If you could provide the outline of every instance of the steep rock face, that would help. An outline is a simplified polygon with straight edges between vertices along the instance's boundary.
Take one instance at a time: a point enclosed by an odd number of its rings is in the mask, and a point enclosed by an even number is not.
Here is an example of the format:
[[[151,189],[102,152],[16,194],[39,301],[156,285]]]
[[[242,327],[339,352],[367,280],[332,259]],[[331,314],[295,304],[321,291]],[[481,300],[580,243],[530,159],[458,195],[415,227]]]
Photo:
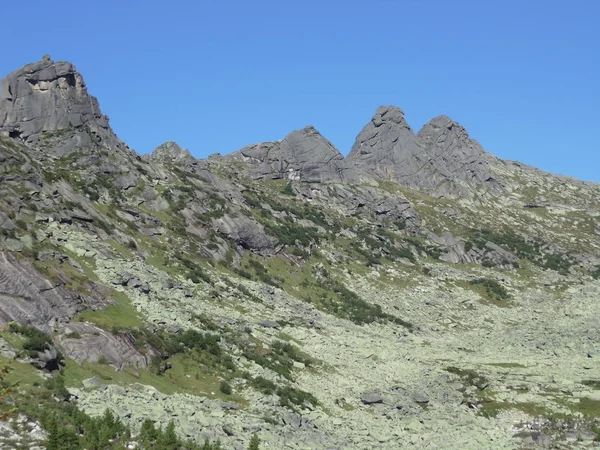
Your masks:
[[[105,302],[98,296],[95,298],[87,296],[52,283],[38,272],[29,262],[18,258],[9,252],[0,252],[0,325],[16,320],[23,324],[30,324],[46,332],[51,329],[50,325],[53,320],[67,320],[78,312],[91,307],[104,306]]]
[[[292,132],[283,141],[277,142],[263,143],[246,147],[231,155],[231,157],[245,161],[253,166],[252,174],[255,179],[287,179],[308,182],[330,182],[339,183],[344,182],[355,183],[358,178],[356,173],[344,159],[339,151],[313,127],[309,127]]]
[[[358,170],[372,176],[388,180],[401,181],[410,184],[410,177],[419,171],[421,164],[417,157],[423,150],[422,144],[404,118],[404,113],[401,109],[391,106],[383,106],[378,108],[371,120],[358,135],[346,160]]]
[[[368,176],[394,181],[414,189],[421,189],[440,196],[458,197],[472,194],[476,187],[480,187],[497,194],[505,192],[505,183],[496,176],[492,170],[493,165],[502,164],[500,160],[487,153],[476,141],[470,138],[464,127],[445,116],[437,117],[428,122],[416,135],[406,121],[402,110],[393,106],[380,107],[358,136],[347,159],[357,169]]]
[[[418,136],[425,148],[425,152],[422,159],[425,161],[420,178],[430,180],[436,188],[441,186],[445,181],[460,182],[485,186],[495,192],[501,193],[505,191],[505,184],[492,172],[492,165],[502,163],[499,159],[484,151],[480,144],[469,136],[465,128],[445,115],[441,115],[431,120],[418,132]],[[460,193],[461,189],[457,186],[449,189],[447,193]]]
[[[50,153],[60,157],[70,153],[76,149],[80,150],[96,146],[102,146],[112,149],[118,148],[123,150],[127,148],[114,134],[109,125],[108,118],[101,113],[97,99],[89,95],[83,78],[69,62],[53,62],[47,54],[42,61],[29,64],[10,74],[1,82],[0,105],[0,133],[29,144],[35,144]]]

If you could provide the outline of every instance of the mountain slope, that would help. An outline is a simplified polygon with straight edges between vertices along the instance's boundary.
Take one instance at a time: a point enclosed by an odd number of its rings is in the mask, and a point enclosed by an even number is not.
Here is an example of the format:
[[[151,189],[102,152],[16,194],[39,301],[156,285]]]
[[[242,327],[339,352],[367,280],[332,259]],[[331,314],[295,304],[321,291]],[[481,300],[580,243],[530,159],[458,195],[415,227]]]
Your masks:
[[[143,444],[142,422],[147,417],[163,428],[172,420],[177,434],[197,442],[220,439],[225,448],[247,448],[252,434],[259,434],[262,448],[526,448],[550,441],[564,448],[576,439],[591,447],[600,414],[597,376],[600,356],[597,296],[600,288],[600,187],[493,157],[469,137],[463,127],[442,115],[414,134],[397,108],[380,107],[346,159],[312,127],[291,133],[282,141],[251,146],[228,155],[199,160],[171,141],[142,158],[117,139],[74,66],[45,59],[11,74],[4,83],[0,112],[0,345],[3,361],[25,380],[12,404],[51,432],[51,426],[34,401],[61,394],[91,416],[101,417],[107,407],[133,430],[135,440]],[[63,417],[67,430],[75,426],[72,418]],[[89,431],[74,438],[83,446]],[[64,382],[69,392],[55,388]]]

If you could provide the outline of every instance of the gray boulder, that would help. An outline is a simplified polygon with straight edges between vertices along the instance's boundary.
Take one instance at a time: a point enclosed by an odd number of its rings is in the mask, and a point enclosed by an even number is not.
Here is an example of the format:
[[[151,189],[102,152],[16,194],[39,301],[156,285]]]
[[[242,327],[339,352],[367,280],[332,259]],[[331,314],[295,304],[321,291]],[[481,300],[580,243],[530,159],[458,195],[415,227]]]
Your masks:
[[[244,161],[252,166],[251,173],[255,179],[286,179],[306,182],[325,183],[354,183],[358,181],[357,173],[344,159],[340,152],[311,125],[301,130],[297,130],[287,135],[283,141],[264,143],[248,146],[228,156],[231,158]]]
[[[214,220],[214,224],[221,234],[234,241],[243,248],[259,250],[265,250],[272,249],[274,245],[274,240],[266,234],[262,225],[255,221],[246,217],[242,216],[235,218],[225,215],[218,219]]]
[[[91,324],[85,323],[72,322],[63,326],[60,330],[60,336],[59,341],[64,349],[65,356],[79,362],[99,363],[104,361],[119,370],[129,367],[142,368],[147,367],[147,359],[134,346],[135,339],[128,334],[114,335]]]
[[[381,393],[379,392],[372,391],[368,392],[363,392],[361,395],[361,400],[363,404],[367,405],[383,403],[383,397]]]

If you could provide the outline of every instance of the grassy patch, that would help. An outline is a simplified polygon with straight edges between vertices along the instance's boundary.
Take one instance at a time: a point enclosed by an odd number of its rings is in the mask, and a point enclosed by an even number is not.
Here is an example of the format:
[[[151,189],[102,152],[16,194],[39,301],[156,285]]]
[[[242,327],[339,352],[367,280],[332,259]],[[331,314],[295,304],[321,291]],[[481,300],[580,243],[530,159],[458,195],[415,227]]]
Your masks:
[[[485,363],[485,365],[493,366],[497,367],[506,368],[525,368],[527,367],[523,365],[518,363],[508,363],[500,362],[498,363]]]
[[[584,380],[580,383],[582,384],[594,388],[592,389],[596,389],[600,390],[600,380]]]
[[[500,412],[513,409],[521,411],[532,417],[548,417],[553,416],[553,413],[541,405],[534,403],[512,403],[500,402],[493,400],[485,400],[481,402],[481,407],[480,414],[485,417],[490,418],[495,418]]]
[[[452,366],[445,368],[447,372],[457,375],[465,384],[470,386],[474,386],[481,391],[487,387],[489,383],[486,378],[475,371],[470,369],[463,369]]]
[[[480,292],[482,291],[485,297],[486,298],[499,306],[507,306],[506,301],[509,297],[508,291],[499,283],[495,280],[488,278],[479,278],[470,281],[469,284],[477,288],[477,287],[481,288]]]
[[[114,290],[113,299],[116,303],[103,309],[82,311],[74,320],[85,322],[90,322],[103,329],[110,331],[116,328],[141,327],[144,323],[131,301],[124,293]]]

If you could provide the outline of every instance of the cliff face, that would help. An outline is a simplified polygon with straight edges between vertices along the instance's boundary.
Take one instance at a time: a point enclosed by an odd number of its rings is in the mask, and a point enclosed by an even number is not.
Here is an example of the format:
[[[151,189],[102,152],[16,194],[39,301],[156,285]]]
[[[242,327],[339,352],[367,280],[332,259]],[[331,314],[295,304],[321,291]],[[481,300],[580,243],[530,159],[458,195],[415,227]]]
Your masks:
[[[28,144],[41,146],[48,152],[57,156],[63,156],[78,149],[90,149],[94,147],[101,147],[124,151],[126,147],[115,135],[109,125],[108,118],[102,114],[97,99],[89,95],[83,78],[69,62],[53,62],[48,55],[41,61],[29,64],[10,74],[1,81],[0,108],[0,133]],[[53,139],[59,135],[63,137],[60,141]]]

